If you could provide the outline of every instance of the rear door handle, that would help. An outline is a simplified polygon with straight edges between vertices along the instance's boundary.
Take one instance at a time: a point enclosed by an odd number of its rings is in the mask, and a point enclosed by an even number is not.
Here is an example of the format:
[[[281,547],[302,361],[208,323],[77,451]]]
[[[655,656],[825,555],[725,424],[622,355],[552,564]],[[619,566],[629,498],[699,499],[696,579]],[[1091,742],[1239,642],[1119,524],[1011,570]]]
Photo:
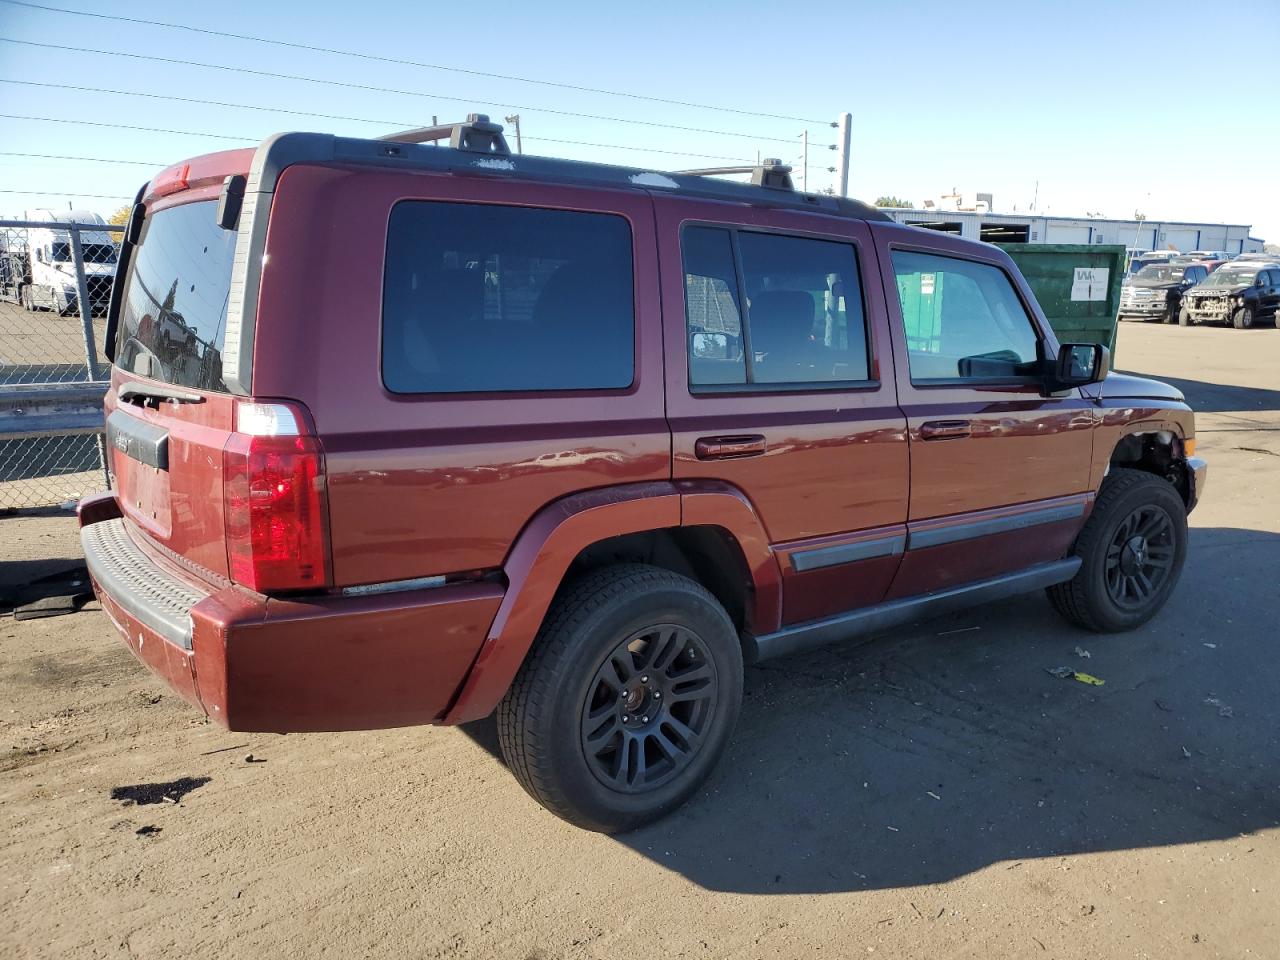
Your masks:
[[[945,420],[943,421],[932,421],[923,423],[920,428],[920,435],[923,440],[940,440],[964,438],[971,436],[971,422],[964,420]]]
[[[744,436],[727,436],[705,437],[697,439],[695,443],[695,456],[701,460],[727,459],[763,455],[766,451],[766,441],[763,435],[748,435]]]

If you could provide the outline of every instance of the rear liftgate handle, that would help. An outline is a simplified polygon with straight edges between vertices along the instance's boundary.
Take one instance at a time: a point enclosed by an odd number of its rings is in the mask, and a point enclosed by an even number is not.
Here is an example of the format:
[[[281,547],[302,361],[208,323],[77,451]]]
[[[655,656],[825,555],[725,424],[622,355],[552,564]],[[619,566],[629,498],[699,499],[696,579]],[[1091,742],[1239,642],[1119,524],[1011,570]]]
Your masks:
[[[766,441],[763,435],[748,435],[744,436],[727,436],[705,437],[697,439],[695,443],[695,456],[700,460],[730,459],[763,455],[766,451]]]
[[[971,436],[971,422],[964,420],[927,421],[920,426],[920,438],[927,441],[966,438]]]

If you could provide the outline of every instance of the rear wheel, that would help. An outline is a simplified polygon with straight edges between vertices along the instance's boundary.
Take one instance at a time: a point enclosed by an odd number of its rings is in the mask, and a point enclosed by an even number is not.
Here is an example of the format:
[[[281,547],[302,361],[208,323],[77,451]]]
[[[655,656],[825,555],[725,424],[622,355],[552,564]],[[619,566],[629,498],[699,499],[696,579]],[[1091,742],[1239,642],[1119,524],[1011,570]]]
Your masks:
[[[1114,469],[1104,482],[1092,512],[1074,547],[1074,554],[1083,561],[1073,580],[1049,588],[1048,594],[1056,610],[1075,625],[1097,632],[1117,632],[1132,629],[1146,622],[1162,608],[1176,584],[1186,557],[1187,528],[1185,507],[1180,494],[1168,481],[1140,470]]]
[[[741,650],[733,623],[718,602],[701,585],[667,570],[640,564],[621,564],[591,572],[564,588],[553,604],[531,652],[497,711],[499,737],[508,765],[525,790],[557,816],[584,828],[606,832],[632,829],[667,814],[690,797],[709,774],[726,745],[739,712],[743,684]]]
[[[1247,329],[1253,326],[1254,319],[1253,310],[1247,306],[1242,306],[1235,311],[1232,316],[1232,320],[1233,326],[1237,329]]]

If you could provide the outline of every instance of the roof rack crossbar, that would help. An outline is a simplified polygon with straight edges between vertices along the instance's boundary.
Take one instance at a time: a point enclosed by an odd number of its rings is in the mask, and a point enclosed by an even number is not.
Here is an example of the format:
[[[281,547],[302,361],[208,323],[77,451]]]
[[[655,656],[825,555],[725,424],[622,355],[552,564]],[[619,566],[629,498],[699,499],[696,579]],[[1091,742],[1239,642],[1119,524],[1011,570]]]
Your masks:
[[[790,191],[794,191],[794,186],[790,175],[792,168],[776,158],[767,158],[757,165],[730,166],[682,170],[676,172],[684,175],[707,176],[748,173],[752,174],[750,182],[754,185]]]
[[[483,114],[469,114],[465,122],[412,129],[382,136],[380,140],[401,143],[418,144],[448,139],[451,148],[472,152],[505,156],[509,156],[511,152],[503,134],[503,126],[490,121],[488,116]]]

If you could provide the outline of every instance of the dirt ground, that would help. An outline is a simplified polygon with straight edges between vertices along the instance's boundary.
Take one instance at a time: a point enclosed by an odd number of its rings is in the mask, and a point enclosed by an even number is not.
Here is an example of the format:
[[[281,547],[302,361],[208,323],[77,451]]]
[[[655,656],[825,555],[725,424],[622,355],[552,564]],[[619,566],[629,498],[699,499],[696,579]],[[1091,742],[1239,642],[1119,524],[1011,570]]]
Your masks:
[[[1176,382],[1199,408],[1199,449],[1212,463],[1207,498],[1193,516],[1192,552],[1174,601],[1151,625],[1129,636],[1097,637],[1064,626],[1039,594],[930,622],[857,646],[799,656],[748,671],[746,704],[731,752],[700,797],[665,822],[626,837],[610,838],[575,830],[534,805],[501,766],[490,725],[334,735],[235,735],[203,721],[136,664],[94,605],[75,615],[0,625],[0,957],[474,957],[478,958],[769,957],[1280,957],[1280,578],[1280,331],[1123,325],[1119,366]],[[12,585],[58,568],[79,554],[71,520],[57,516],[0,520],[0,580]],[[1105,679],[1101,688],[1052,677],[1045,671],[1065,664]]]

